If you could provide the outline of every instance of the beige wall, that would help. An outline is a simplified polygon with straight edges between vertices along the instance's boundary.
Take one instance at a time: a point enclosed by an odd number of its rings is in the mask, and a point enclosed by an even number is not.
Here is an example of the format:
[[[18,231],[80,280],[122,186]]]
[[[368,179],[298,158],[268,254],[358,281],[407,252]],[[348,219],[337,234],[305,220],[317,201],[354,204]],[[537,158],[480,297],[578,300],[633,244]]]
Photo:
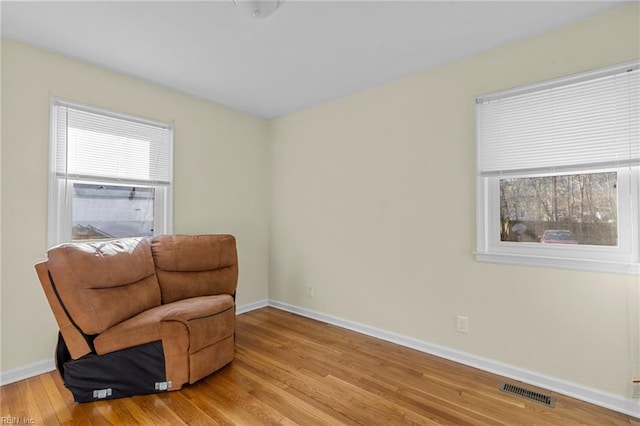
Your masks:
[[[237,238],[241,267],[237,303],[243,304],[267,299],[268,233],[267,165],[266,122],[161,87],[8,40],[2,39],[2,160],[1,167],[2,197],[2,319],[2,372],[52,358],[57,329],[32,265],[43,258],[47,248],[47,177],[49,133],[49,99],[53,96],[175,124],[174,206],[174,233],[234,233]]]
[[[623,396],[631,396],[631,376],[637,363],[638,277],[479,263],[474,260],[475,236],[475,121],[474,100],[477,95],[587,70],[640,57],[639,13],[637,4],[561,30],[548,33],[276,120],[271,125],[270,159],[272,188],[270,234],[269,294],[270,298],[565,380]],[[470,334],[455,332],[455,315],[469,316]],[[305,295],[305,286],[314,285],[314,298]]]

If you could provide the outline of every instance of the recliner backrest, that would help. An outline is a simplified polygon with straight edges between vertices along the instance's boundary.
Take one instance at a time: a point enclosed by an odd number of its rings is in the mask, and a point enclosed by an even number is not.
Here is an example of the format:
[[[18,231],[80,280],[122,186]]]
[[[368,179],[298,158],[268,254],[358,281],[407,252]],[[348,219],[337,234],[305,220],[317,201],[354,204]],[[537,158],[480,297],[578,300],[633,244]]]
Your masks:
[[[238,263],[235,237],[231,235],[164,235],[151,238],[151,247],[157,276],[161,291],[163,304],[193,297],[223,294],[234,295],[237,287],[238,275]]]
[[[149,238],[126,238],[117,240],[101,242],[62,244],[49,250],[47,265],[54,287],[71,318],[81,329],[87,335],[99,334],[112,326],[132,317],[141,312],[161,304],[160,290],[155,271]]]

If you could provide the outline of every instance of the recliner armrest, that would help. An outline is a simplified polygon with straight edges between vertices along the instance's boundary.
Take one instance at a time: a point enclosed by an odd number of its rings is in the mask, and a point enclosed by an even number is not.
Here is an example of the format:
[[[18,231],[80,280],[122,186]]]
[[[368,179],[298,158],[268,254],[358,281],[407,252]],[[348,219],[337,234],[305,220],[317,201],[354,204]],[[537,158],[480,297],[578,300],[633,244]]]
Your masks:
[[[77,359],[92,352],[91,348],[88,343],[84,335],[72,321],[68,315],[64,306],[60,300],[54,284],[50,278],[47,263],[43,261],[36,264],[35,268],[43,290],[57,322],[61,333],[72,358]]]

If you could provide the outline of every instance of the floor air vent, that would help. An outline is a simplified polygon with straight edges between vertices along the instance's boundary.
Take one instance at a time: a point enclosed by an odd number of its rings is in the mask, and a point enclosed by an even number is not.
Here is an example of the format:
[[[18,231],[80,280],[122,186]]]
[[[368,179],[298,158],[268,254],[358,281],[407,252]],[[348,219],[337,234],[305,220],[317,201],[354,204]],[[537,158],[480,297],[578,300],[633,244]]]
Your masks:
[[[504,392],[516,395],[521,397],[544,405],[550,407],[555,407],[555,400],[553,397],[536,392],[525,389],[517,386],[505,383],[502,383],[499,389]]]

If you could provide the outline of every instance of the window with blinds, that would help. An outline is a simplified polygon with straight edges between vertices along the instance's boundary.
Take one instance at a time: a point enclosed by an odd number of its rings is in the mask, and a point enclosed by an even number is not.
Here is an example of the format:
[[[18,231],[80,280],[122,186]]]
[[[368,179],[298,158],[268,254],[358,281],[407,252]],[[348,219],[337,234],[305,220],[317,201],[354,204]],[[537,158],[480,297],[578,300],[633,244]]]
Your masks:
[[[524,87],[478,97],[476,101],[477,133],[478,240],[476,256],[479,260],[640,274],[638,247],[640,221],[638,216],[640,152],[640,71],[638,62],[634,62]]]
[[[49,244],[54,245],[63,242],[84,239],[89,240],[135,236],[145,236],[171,232],[172,164],[173,129],[170,125],[81,105],[53,98],[51,108],[51,119],[49,235]]]

